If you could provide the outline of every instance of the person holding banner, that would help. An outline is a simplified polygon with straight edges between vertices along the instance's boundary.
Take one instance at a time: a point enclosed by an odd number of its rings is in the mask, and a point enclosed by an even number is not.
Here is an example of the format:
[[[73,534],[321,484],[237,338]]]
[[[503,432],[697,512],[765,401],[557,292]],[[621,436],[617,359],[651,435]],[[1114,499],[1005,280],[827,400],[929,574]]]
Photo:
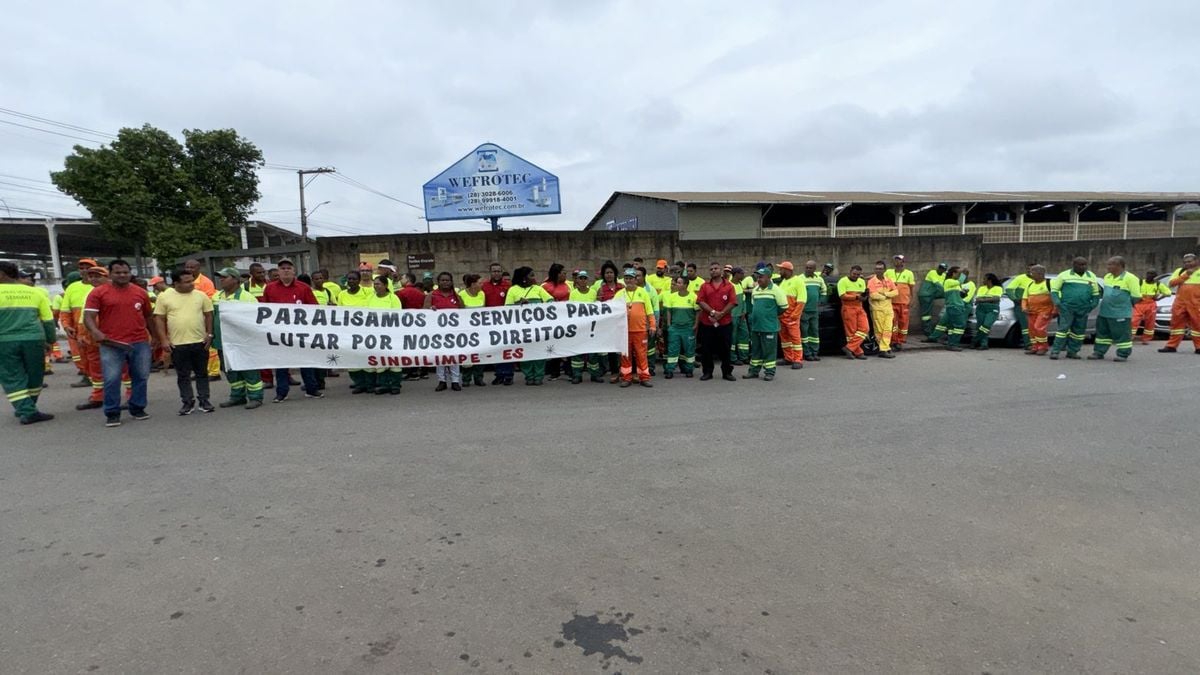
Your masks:
[[[480,275],[468,273],[463,276],[464,289],[458,292],[462,308],[473,308],[484,307],[487,299],[482,287]],[[485,387],[483,365],[474,365],[472,366],[463,366],[461,374],[463,387],[469,387],[473,382],[476,387]]]
[[[506,293],[505,305],[511,305],[534,304],[554,301],[551,295],[543,288],[537,284],[531,267],[525,266],[516,269],[513,273],[512,286]],[[520,362],[521,371],[524,376],[526,385],[533,386],[540,386],[544,383],[545,373],[545,361],[541,359],[528,359]]]
[[[271,303],[317,305],[317,301],[310,287],[296,279],[294,262],[286,257],[277,263],[278,279],[267,283],[260,302]],[[319,391],[315,368],[301,368],[300,372],[305,398],[322,398],[325,396]],[[276,369],[274,374],[276,394],[273,402],[278,403],[286,401],[290,390],[290,379],[286,368]]]
[[[437,286],[425,299],[425,309],[441,310],[450,309],[459,309],[463,306],[459,294],[455,291],[453,275],[448,272],[442,272],[437,277]],[[435,392],[446,391],[448,382],[453,391],[462,391],[460,366],[456,364],[450,365],[439,365],[435,368],[438,381]]]
[[[601,364],[606,357],[604,353],[594,353],[592,354],[578,354],[570,358],[571,370],[571,384],[578,384],[582,382],[582,377],[586,361],[586,368],[590,375],[590,380],[595,383],[603,382]],[[575,282],[568,299],[572,302],[581,302],[594,303],[597,299],[597,288],[589,282],[589,274],[587,270],[582,269],[575,272]]]
[[[626,353],[622,354],[620,367],[621,387],[628,387],[632,385],[634,367],[636,362],[639,383],[644,387],[652,387],[647,350],[647,340],[655,340],[656,328],[653,304],[648,291],[639,285],[637,269],[629,268],[624,271],[626,287],[615,295],[614,300],[625,301],[628,314],[628,345]]]
[[[484,294],[486,307],[497,307],[504,306],[506,294],[511,286],[511,281],[506,278],[502,265],[498,262],[492,262],[489,267],[489,279],[480,285]],[[513,380],[513,363],[500,363],[495,365],[495,374],[492,381],[492,385],[511,385]]]
[[[377,368],[369,372],[367,383],[368,387],[373,386],[375,395],[382,395],[386,394],[397,395],[401,393],[403,380],[400,368]],[[390,290],[388,277],[382,276],[376,276],[373,282],[374,293],[367,300],[365,306],[373,309],[402,310],[400,298]]]
[[[621,289],[621,285],[618,280],[619,273],[615,264],[611,260],[607,260],[602,264],[600,278],[593,286],[597,295],[597,301],[604,302],[612,300]],[[616,384],[619,380],[619,369],[620,353],[609,353],[606,362],[607,371],[611,374],[609,382]]]
[[[226,378],[230,387],[229,400],[217,404],[221,409],[242,406],[249,410],[256,409],[262,406],[264,385],[257,370],[236,371],[228,369],[228,363],[222,358],[225,366]],[[256,297],[242,286],[240,276],[235,268],[226,267],[216,273],[220,290],[212,297],[213,309],[213,335],[212,344],[221,354],[220,308],[223,303],[257,303]]]
[[[346,275],[346,288],[339,293],[337,301],[337,306],[350,307],[366,307],[374,294],[374,290],[361,286],[362,272],[351,270]],[[368,370],[361,369],[349,369],[348,373],[351,381],[351,394],[360,394],[369,392],[374,390],[374,373]]]

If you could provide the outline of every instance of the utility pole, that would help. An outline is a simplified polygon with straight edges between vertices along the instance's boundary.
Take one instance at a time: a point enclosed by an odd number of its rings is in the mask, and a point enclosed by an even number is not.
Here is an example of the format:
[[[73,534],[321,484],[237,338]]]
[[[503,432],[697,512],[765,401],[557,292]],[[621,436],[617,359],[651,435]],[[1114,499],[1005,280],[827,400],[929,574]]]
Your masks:
[[[325,173],[334,173],[336,169],[329,167],[320,167],[313,169],[302,169],[297,171],[299,187],[301,233],[302,239],[306,244],[309,240],[308,235],[307,211],[305,205],[304,191],[306,184],[304,175],[313,174],[317,175]]]

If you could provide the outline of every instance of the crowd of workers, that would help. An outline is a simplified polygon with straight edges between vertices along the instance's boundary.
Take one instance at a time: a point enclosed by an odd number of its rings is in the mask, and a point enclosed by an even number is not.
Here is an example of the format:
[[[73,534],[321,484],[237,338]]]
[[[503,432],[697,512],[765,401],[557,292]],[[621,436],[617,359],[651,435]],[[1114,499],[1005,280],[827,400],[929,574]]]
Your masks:
[[[68,362],[57,345],[60,327],[81,380],[71,385],[91,391],[78,410],[103,409],[106,426],[120,426],[122,409],[137,421],[147,419],[147,380],[151,370],[174,368],[182,405],[177,414],[213,413],[210,383],[221,379],[219,306],[229,302],[339,305],[396,310],[470,308],[546,302],[623,302],[628,312],[629,347],[622,353],[580,354],[567,359],[525,360],[517,364],[528,386],[564,378],[650,387],[660,364],[666,379],[694,377],[699,361],[700,380],[713,380],[719,360],[721,379],[735,381],[734,366],[748,366],[742,379],[774,380],[779,360],[793,370],[820,359],[821,305],[838,304],[845,342],[840,351],[847,359],[892,358],[908,343],[911,303],[915,294],[925,342],[943,342],[946,350],[986,349],[1002,297],[1010,298],[1027,354],[1079,359],[1090,313],[1099,306],[1092,360],[1115,348],[1115,362],[1128,360],[1136,338],[1147,343],[1153,336],[1157,300],[1176,292],[1167,344],[1159,352],[1175,352],[1189,329],[1196,353],[1200,355],[1200,276],[1195,255],[1189,253],[1164,285],[1152,269],[1137,278],[1119,256],[1108,260],[1103,278],[1089,270],[1086,258],[1076,258],[1070,268],[1051,278],[1043,265],[1033,264],[1005,285],[991,272],[977,285],[965,267],[943,263],[926,273],[919,285],[903,254],[875,263],[869,275],[857,264],[835,282],[832,265],[807,261],[799,272],[789,260],[774,264],[762,260],[749,270],[712,262],[703,278],[696,264],[658,260],[652,273],[637,259],[620,266],[606,260],[597,273],[553,264],[541,284],[529,266],[507,272],[496,262],[486,275],[402,274],[387,260],[344,273],[336,283],[327,270],[298,276],[292,260],[279,260],[271,270],[255,262],[245,274],[228,267],[215,272],[216,283],[202,273],[199,261],[190,260],[169,276],[137,280],[126,261],[81,260],[54,297],[13,264],[0,262],[0,382],[22,425],[53,419],[36,407],[51,361]],[[230,395],[219,407],[260,408],[266,388],[274,389],[274,403],[287,400],[292,386],[302,386],[306,398],[322,398],[326,380],[339,372],[301,367],[296,381],[287,370],[225,371]],[[430,378],[428,369],[349,369],[352,393],[399,394],[404,381]],[[483,367],[437,366],[435,392],[486,385]],[[491,385],[513,385],[516,367],[508,362],[495,366]],[[963,342],[973,307],[976,329],[968,345]],[[1059,323],[1052,341],[1047,328],[1055,317]],[[937,300],[944,301],[939,317],[932,313]]]

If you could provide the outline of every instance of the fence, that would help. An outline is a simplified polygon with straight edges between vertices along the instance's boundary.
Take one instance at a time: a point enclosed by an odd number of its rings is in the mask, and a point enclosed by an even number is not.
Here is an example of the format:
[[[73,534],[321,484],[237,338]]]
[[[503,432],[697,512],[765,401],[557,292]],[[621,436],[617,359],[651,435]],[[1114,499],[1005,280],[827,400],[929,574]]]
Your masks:
[[[826,227],[765,228],[762,232],[763,238],[829,238],[951,236],[966,234],[983,236],[983,243],[1046,242],[1059,241],[1162,238],[1167,237],[1200,237],[1200,221],[1179,220],[1174,225],[1165,221],[1130,221],[1127,226],[1119,222],[1080,222],[1077,228],[1069,222],[1047,223],[1025,223],[1022,227],[1015,224],[969,224],[964,228],[954,224],[936,225],[904,225],[902,236],[895,226],[841,226],[832,231]]]

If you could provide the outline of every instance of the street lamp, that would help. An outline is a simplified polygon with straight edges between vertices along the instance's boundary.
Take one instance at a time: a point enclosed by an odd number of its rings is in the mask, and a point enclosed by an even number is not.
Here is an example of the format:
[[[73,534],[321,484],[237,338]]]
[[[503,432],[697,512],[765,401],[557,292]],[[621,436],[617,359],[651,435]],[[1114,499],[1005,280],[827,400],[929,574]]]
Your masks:
[[[322,206],[331,203],[331,200],[328,200],[321,202],[316,205],[308,212],[308,216],[310,216],[318,210]]]

